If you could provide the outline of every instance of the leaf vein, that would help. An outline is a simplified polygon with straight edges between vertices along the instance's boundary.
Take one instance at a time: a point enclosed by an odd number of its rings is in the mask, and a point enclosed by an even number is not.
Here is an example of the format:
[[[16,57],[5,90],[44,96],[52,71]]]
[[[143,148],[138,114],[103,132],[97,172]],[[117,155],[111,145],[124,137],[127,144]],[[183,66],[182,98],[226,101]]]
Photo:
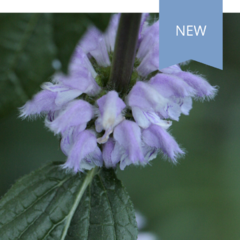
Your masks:
[[[29,225],[27,227],[20,235],[19,238],[19,240],[21,236],[33,225],[34,225],[34,224],[43,214],[45,212],[41,212],[43,213],[41,214]],[[52,202],[56,196],[56,195],[58,191],[58,189],[54,189],[56,190],[54,196],[53,197],[46,207],[44,211],[47,209],[47,208]],[[69,177],[60,183],[62,183],[63,186],[63,182],[64,183],[68,181],[70,177]]]
[[[115,218],[113,212],[112,206],[110,201],[109,198],[107,191],[104,185],[100,176],[101,175],[98,175],[100,182],[103,187],[104,191],[106,194],[107,199],[111,210],[111,213],[113,221],[114,225],[113,223],[114,229],[115,238],[113,239],[117,239],[117,231],[116,227],[117,229],[115,222]]]
[[[22,205],[24,209],[24,211],[23,211],[17,215],[13,217],[15,218],[13,219],[8,222],[3,224],[1,227],[3,227],[9,224],[15,220],[24,213],[28,210],[34,205],[37,203],[49,193],[55,189],[60,186],[70,178],[69,176],[68,178],[67,178],[51,188],[46,192],[38,198],[31,204],[26,208],[25,209],[23,205]],[[35,194],[34,191],[33,194]],[[22,204],[21,201],[20,204]]]

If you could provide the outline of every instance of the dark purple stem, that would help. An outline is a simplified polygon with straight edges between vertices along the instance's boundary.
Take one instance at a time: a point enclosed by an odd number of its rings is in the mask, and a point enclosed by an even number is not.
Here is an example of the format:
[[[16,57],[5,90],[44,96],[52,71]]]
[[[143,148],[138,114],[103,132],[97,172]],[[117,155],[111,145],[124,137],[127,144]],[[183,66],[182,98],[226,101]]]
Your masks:
[[[136,52],[137,45],[141,18],[141,13],[122,13],[120,19],[116,38],[114,51],[111,70],[109,82],[110,82],[115,90],[122,93],[126,92],[131,78],[134,63]]]

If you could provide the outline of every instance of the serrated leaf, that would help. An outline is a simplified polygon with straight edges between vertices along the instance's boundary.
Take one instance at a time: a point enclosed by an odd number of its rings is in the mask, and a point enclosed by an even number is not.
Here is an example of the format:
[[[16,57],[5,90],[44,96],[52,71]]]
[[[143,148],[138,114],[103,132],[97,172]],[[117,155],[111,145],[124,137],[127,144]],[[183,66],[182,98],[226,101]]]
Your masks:
[[[67,235],[66,240],[121,240],[132,240],[137,239],[137,234],[138,234],[133,205],[128,194],[127,193],[120,180],[117,179],[113,170],[109,170],[103,169],[100,174],[96,175],[91,185],[87,190],[81,202],[76,211],[72,221]]]
[[[50,164],[18,181],[8,193],[3,198],[0,202],[0,240],[17,239],[31,240],[34,239],[65,239],[65,237],[73,215],[86,188],[92,176],[93,172],[90,171],[88,175],[80,174],[73,175],[71,174],[67,174],[59,166],[59,164]]]
[[[25,240],[40,239],[56,239],[61,240],[65,239],[72,240],[79,239],[83,240],[120,239],[133,240],[137,238],[137,230],[133,207],[128,195],[119,180],[117,179],[113,170],[102,170],[93,178],[95,170],[91,170],[86,174],[74,174],[68,173],[59,167],[59,163],[52,163],[34,172],[19,180],[0,201],[0,240],[21,239]],[[88,184],[93,179],[91,186]]]
[[[47,80],[53,73],[52,62],[55,57],[55,47],[52,40],[51,15],[49,14],[40,14],[36,13],[30,14],[25,14],[0,14],[0,116],[2,116],[9,112],[14,108],[23,105],[34,93],[38,91],[41,83]]]

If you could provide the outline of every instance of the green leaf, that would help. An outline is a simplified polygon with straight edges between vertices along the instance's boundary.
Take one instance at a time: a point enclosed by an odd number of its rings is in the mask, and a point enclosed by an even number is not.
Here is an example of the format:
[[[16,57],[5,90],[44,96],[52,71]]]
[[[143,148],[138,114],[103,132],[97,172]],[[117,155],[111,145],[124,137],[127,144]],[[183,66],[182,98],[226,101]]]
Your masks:
[[[52,67],[52,62],[55,57],[56,50],[52,40],[51,15],[49,14],[40,14],[35,13],[31,14],[0,14],[0,93],[0,116],[5,115],[13,109],[22,105],[36,92],[38,91],[41,83],[49,79],[50,76],[54,73],[54,69]]]
[[[23,105],[27,100],[31,99],[34,94],[39,91],[42,83],[50,80],[55,71],[53,67],[54,60],[59,60],[62,66],[61,70],[65,73],[67,72],[69,61],[76,46],[82,36],[90,24],[96,24],[103,32],[106,28],[110,18],[110,14],[89,14],[83,13],[71,14],[67,13],[63,14],[45,14],[35,13],[31,14],[25,13],[19,14],[0,14],[0,117],[5,115],[15,108]]]
[[[68,173],[60,167],[60,163],[52,163],[24,177],[18,181],[0,201],[0,240],[19,239],[28,240],[37,239],[42,239],[75,240],[79,239],[83,240],[120,239],[132,240],[137,239],[137,230],[133,207],[129,197],[119,180],[117,179],[113,170],[102,170],[94,176],[96,169],[91,170],[86,174],[74,174]]]
[[[122,239],[127,240],[132,240],[137,239],[137,234],[138,234],[133,205],[128,194],[127,193],[120,180],[117,179],[113,170],[102,169],[101,173],[96,175],[91,185],[86,191],[83,199],[77,209],[72,221],[67,235],[66,240],[118,240]]]

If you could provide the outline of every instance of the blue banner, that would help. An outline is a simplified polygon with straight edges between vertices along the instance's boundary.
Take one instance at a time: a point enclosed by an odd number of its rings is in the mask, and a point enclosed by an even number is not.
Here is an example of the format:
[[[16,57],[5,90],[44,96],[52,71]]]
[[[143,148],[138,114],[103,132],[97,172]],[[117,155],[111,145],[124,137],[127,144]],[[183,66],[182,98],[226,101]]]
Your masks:
[[[160,0],[160,10],[159,39],[159,69],[162,69],[166,67],[186,61],[191,59],[211,66],[219,69],[223,69],[223,56],[222,33],[222,0],[177,0]]]

